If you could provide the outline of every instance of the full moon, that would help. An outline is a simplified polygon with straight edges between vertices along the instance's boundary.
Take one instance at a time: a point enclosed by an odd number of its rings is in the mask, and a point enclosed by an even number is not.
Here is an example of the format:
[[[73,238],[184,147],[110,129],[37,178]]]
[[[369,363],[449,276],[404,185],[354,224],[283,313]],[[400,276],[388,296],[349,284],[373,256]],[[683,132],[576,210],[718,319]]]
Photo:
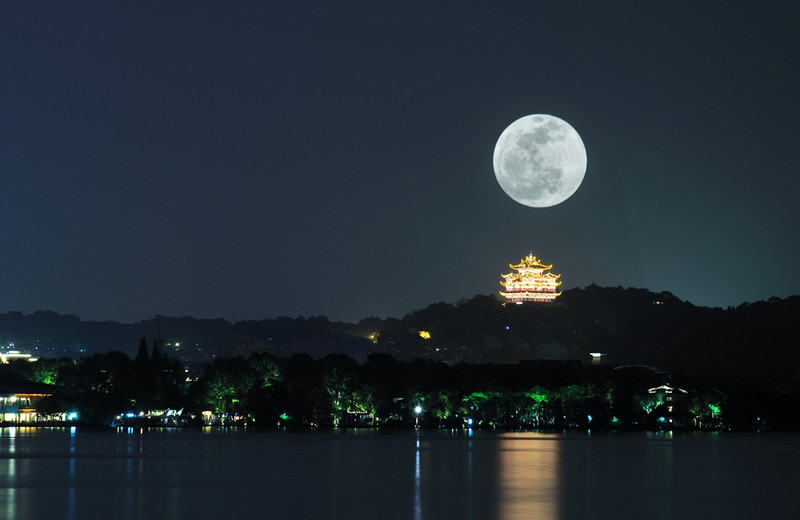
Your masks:
[[[583,180],[587,165],[587,157],[584,145],[577,131],[565,121],[557,117],[544,114],[536,114],[523,117],[510,124],[501,134],[494,149],[493,162],[494,171],[498,182],[507,195],[519,203],[527,206],[540,208],[554,206],[566,200],[576,192]]]

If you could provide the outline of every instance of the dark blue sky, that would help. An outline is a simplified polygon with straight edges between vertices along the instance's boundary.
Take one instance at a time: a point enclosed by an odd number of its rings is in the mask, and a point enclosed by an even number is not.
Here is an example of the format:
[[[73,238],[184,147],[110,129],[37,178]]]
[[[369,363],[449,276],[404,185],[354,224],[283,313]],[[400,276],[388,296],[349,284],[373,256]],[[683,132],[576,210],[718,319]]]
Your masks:
[[[0,244],[0,310],[53,310],[95,320],[137,321],[157,314],[238,319],[320,315],[353,322],[368,316],[399,316],[432,303],[497,292],[501,273],[529,252],[552,264],[567,288],[596,284],[666,291],[699,305],[724,306],[800,293],[799,201],[800,197],[798,2],[633,2],[608,8],[600,2],[290,2],[194,2],[4,3],[0,8]],[[536,209],[517,204],[499,188],[491,168],[494,143],[507,124],[530,113],[551,113],[569,122],[582,135],[588,154],[588,172],[577,194],[559,206]]]

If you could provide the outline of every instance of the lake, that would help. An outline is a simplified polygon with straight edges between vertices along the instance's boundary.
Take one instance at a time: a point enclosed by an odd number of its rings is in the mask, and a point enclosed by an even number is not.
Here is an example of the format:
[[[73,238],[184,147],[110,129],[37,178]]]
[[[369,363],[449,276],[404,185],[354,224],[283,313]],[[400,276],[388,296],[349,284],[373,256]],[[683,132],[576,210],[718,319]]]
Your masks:
[[[767,433],[534,433],[406,431],[388,433],[364,430],[291,433],[212,429],[178,429],[86,431],[79,428],[0,428],[0,519],[128,519],[135,520],[227,518],[304,519],[314,518],[511,520],[516,519],[554,519],[793,518],[800,489],[800,435]]]

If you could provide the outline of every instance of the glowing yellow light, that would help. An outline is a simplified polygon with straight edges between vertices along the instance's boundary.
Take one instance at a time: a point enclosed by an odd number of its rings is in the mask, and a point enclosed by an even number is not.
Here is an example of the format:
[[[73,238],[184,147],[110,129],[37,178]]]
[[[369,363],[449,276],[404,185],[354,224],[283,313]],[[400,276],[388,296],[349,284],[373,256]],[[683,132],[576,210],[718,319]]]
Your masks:
[[[419,331],[419,336],[422,338],[427,340],[431,338],[431,336],[430,332],[422,330]]]
[[[557,289],[562,283],[559,279],[561,275],[547,272],[553,266],[543,264],[534,255],[530,254],[521,260],[519,264],[508,264],[515,271],[501,276],[505,279],[499,283],[507,290],[500,292],[501,296],[512,302],[519,303],[526,301],[538,301],[547,302],[551,301],[561,294]]]
[[[368,338],[373,344],[377,344],[378,343],[379,335],[381,335],[377,332],[373,332],[369,334]]]

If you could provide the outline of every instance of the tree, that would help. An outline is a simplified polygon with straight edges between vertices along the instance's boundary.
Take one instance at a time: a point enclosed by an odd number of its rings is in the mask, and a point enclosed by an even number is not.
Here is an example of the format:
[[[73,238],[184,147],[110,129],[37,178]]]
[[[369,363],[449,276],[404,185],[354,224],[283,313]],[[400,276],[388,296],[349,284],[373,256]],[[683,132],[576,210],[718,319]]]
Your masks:
[[[554,393],[546,388],[540,386],[536,386],[523,393],[525,399],[523,402],[525,403],[524,408],[520,412],[522,415],[522,421],[538,428],[552,425],[554,420],[552,412],[552,402],[554,398]]]
[[[208,406],[216,413],[221,414],[244,411],[242,401],[252,389],[256,380],[255,373],[244,359],[240,357],[234,358],[218,358],[211,365],[207,366],[205,371],[199,382],[202,386],[202,399],[204,404]]]
[[[151,362],[155,365],[159,365],[162,357],[158,344],[158,340],[154,340],[153,343],[151,358]]]
[[[319,419],[328,414],[332,415],[333,424],[338,425],[345,419],[348,412],[355,407],[355,392],[359,389],[360,383],[357,363],[351,358],[344,354],[330,354],[321,360],[321,379],[322,391],[327,397],[327,402],[322,402],[318,411]]]
[[[145,365],[149,362],[149,358],[147,346],[147,342],[145,336],[140,338],[139,346],[135,360],[137,364],[141,365]]]
[[[721,394],[710,390],[694,393],[689,402],[688,410],[694,422],[694,426],[699,429],[714,428],[719,428],[722,424],[722,418],[723,398]]]
[[[280,368],[277,359],[272,354],[264,353],[254,353],[249,357],[248,362],[249,367],[254,373],[255,378],[254,383],[257,387],[262,388],[270,387],[276,382],[280,380]]]

